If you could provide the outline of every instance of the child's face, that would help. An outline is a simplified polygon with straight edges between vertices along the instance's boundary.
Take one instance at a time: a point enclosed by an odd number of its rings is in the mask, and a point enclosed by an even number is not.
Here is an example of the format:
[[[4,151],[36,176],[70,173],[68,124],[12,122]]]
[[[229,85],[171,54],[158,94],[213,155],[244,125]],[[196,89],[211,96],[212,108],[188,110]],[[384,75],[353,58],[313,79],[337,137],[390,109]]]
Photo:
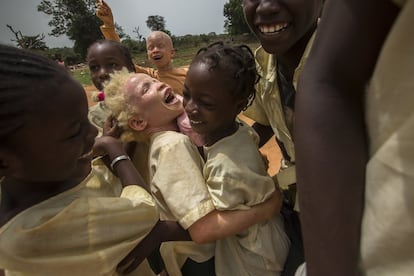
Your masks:
[[[149,61],[158,69],[167,69],[171,66],[171,62],[175,52],[170,42],[164,37],[157,34],[149,36],[146,43],[147,47],[147,53]]]
[[[129,68],[130,64],[120,50],[110,44],[106,43],[92,45],[90,49],[87,56],[88,64],[90,70],[92,81],[98,90],[103,90],[104,86],[104,83],[110,79],[110,74],[114,72],[114,71],[118,71],[125,67],[130,71],[134,69]]]
[[[74,180],[86,176],[91,170],[91,152],[97,132],[96,128],[90,124],[87,116],[88,108],[85,92],[80,84],[68,77],[61,84],[57,84],[55,94],[49,93],[47,99],[42,96],[34,100],[32,110],[28,111],[26,124],[17,131],[10,141],[13,147],[10,177],[29,182],[48,182]]]
[[[298,42],[301,43],[301,38],[313,30],[316,25],[317,19],[319,15],[322,1],[317,0],[243,0],[243,9],[245,17],[247,23],[258,39],[265,50],[270,53],[277,55],[283,55],[294,47]]]
[[[195,63],[190,66],[185,82],[184,87],[183,102],[185,110],[189,118],[193,130],[205,137],[206,141],[210,144],[228,135],[229,130],[233,129],[236,116],[240,111],[241,101],[237,101],[231,93],[235,86],[234,81],[225,77],[227,72],[223,72],[220,68],[216,68],[212,71],[209,70],[209,65],[202,63]]]
[[[126,84],[126,97],[139,111],[137,112],[140,118],[146,121],[149,127],[160,127],[171,122],[184,112],[182,104],[181,98],[177,97],[171,88],[164,83],[145,74],[133,74],[128,80]]]

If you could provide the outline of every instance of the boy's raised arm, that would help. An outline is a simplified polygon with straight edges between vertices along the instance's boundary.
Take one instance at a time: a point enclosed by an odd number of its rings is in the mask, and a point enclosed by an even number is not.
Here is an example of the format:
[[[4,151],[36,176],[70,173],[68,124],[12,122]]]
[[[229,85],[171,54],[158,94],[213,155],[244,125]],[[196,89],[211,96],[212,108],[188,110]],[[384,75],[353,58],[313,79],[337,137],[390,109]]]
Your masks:
[[[101,31],[105,38],[106,39],[115,41],[120,42],[120,38],[116,32],[115,27],[113,15],[111,9],[107,3],[105,1],[101,0],[97,0],[97,8],[96,13],[97,17],[101,19],[102,20],[104,24],[100,27]]]

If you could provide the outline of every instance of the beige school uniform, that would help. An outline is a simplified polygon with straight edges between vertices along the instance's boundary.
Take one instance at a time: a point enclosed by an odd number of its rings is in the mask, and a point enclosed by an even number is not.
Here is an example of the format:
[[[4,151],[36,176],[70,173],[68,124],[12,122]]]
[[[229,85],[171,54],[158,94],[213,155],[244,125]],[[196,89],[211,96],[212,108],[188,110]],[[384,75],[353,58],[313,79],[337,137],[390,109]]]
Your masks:
[[[262,157],[258,149],[258,136],[252,128],[246,125],[240,125],[238,131],[232,135],[220,140],[210,147],[204,147],[206,163],[203,171],[209,191],[215,206],[219,210],[245,210],[268,199],[275,190],[275,186],[272,179],[267,173]],[[236,275],[241,276],[246,275],[258,275],[262,276],[269,275],[280,275],[286,259],[289,247],[289,240],[284,231],[284,227],[280,214],[265,223],[257,224],[238,234],[216,242],[215,260],[216,266],[216,275],[221,276]]]
[[[258,72],[262,76],[259,82],[256,86],[256,96],[252,104],[243,114],[258,123],[272,127],[274,133],[278,140],[282,142],[286,150],[287,155],[290,157],[290,161],[286,160],[282,160],[281,169],[276,175],[277,182],[281,188],[285,189],[291,184],[296,183],[295,152],[293,137],[292,135],[294,127],[294,111],[287,116],[284,111],[281,101],[277,79],[277,62],[274,55],[267,53],[261,46],[256,50],[255,55]],[[293,87],[297,90],[297,82],[300,75],[306,62],[314,40],[314,35],[310,40],[302,57],[298,66],[295,70],[293,78]],[[298,203],[294,209],[299,210]]]
[[[362,226],[361,247],[362,268],[364,275],[380,276],[385,275],[397,276],[414,274],[414,147],[414,9],[414,0],[398,1],[403,7],[388,36],[380,54],[366,98],[366,120],[369,134],[370,148],[370,159],[367,166],[366,179],[365,203]]]
[[[203,162],[196,148],[189,138],[185,135],[174,131],[165,131],[156,134],[151,138],[150,147],[149,164],[151,179],[151,191],[159,207],[161,220],[171,220],[178,221],[183,228],[187,229],[195,222],[215,209],[208,192],[202,173]],[[214,254],[214,243],[211,244],[199,245],[193,242],[167,242],[162,244],[161,249],[161,254],[165,264],[166,269],[170,275],[178,276],[181,275],[181,268],[188,257],[197,262],[204,262],[210,259]]]
[[[103,165],[96,165],[90,174],[77,186],[31,207],[21,212],[0,228],[0,267],[6,270],[6,275],[72,276],[111,275],[120,275],[115,270],[117,265],[151,230],[158,220],[159,216],[158,210],[150,194],[138,186],[130,185],[122,189],[118,179],[113,176]],[[130,275],[138,275],[142,276],[153,275],[146,260],[141,266]]]

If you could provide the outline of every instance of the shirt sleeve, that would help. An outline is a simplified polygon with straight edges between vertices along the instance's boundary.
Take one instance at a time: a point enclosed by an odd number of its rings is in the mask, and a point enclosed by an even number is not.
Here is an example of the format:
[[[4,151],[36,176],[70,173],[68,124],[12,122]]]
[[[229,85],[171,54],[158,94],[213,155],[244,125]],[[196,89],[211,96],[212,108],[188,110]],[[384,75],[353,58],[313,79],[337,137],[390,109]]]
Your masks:
[[[204,170],[207,186],[215,206],[219,210],[223,210],[246,209],[264,201],[269,198],[274,191],[275,187],[273,180],[267,173],[262,157],[257,146],[257,134],[249,127],[242,127],[233,135],[225,138],[210,147],[205,147],[205,151],[207,159]]]
[[[183,138],[178,141],[159,147],[155,154],[158,158],[157,167],[151,183],[153,193],[159,202],[160,209],[164,208],[164,213],[171,213],[174,218],[186,229],[199,219],[215,209],[208,192],[202,172],[202,162],[199,154],[196,148],[191,142],[187,136],[179,134]]]
[[[121,197],[111,196],[112,191],[105,189],[103,195],[98,183],[102,178],[93,176],[88,179],[89,185],[82,185],[33,207],[21,213],[1,229],[0,242],[0,266],[7,264],[8,270],[15,270],[29,273],[35,271],[40,275],[112,275],[118,263],[148,234],[159,219],[158,210],[150,194],[140,187],[135,185],[128,186],[121,192]]]

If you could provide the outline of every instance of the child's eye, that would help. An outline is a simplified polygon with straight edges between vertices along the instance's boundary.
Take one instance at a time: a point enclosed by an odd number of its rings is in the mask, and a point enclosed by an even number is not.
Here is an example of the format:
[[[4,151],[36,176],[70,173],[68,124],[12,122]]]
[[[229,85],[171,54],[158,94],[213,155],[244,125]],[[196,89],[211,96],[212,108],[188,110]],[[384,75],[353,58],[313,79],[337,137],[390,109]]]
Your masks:
[[[142,89],[143,93],[145,93],[149,90],[149,86],[151,86],[147,83],[143,85]]]
[[[118,64],[114,63],[112,63],[111,66],[113,68],[117,68],[118,66]]]
[[[191,98],[190,94],[187,90],[183,90],[183,98],[187,100]]]
[[[202,106],[204,106],[206,109],[211,110],[215,109],[215,105],[214,104],[203,101],[200,101],[199,105]]]
[[[91,72],[95,72],[99,70],[99,66],[95,65],[89,65],[89,68]]]

